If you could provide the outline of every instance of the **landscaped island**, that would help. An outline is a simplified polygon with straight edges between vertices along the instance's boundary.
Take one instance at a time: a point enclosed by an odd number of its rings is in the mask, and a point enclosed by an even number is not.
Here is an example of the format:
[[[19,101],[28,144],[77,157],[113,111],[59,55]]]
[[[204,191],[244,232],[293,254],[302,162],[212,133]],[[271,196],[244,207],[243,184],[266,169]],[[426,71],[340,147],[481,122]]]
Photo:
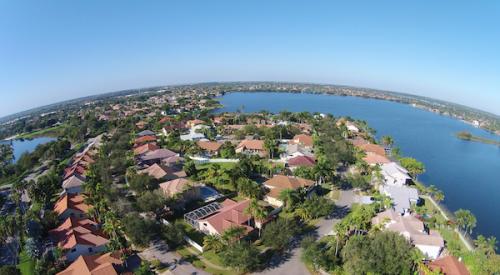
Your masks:
[[[487,144],[491,144],[500,146],[500,141],[493,140],[477,136],[473,135],[470,132],[464,131],[460,132],[459,131],[456,135],[458,138],[463,140],[479,142]]]

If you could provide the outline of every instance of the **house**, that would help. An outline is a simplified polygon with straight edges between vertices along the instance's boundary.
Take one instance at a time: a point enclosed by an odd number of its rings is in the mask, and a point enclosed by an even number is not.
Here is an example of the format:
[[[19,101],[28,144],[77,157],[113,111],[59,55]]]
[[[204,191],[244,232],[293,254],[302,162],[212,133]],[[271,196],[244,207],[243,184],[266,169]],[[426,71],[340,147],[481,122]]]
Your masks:
[[[190,120],[186,122],[186,126],[190,128],[192,128],[198,125],[205,124],[205,122],[201,120],[197,119],[193,119],[195,120]]]
[[[349,121],[348,120],[345,124],[348,130],[349,131],[355,133],[359,133],[359,129],[353,122]]]
[[[386,156],[385,149],[385,148],[379,145],[370,143],[362,143],[354,146],[366,152],[371,152],[382,156]]]
[[[161,160],[161,165],[169,167],[173,166],[180,165],[184,162],[184,158],[183,158],[179,156],[173,156],[171,157],[165,158]]]
[[[381,173],[385,180],[385,184],[389,185],[402,186],[411,182],[411,178],[408,174],[408,171],[396,163],[395,162],[392,162],[381,165]]]
[[[370,165],[375,166],[373,165],[382,164],[387,164],[391,162],[387,157],[371,152],[366,152],[366,156],[364,157],[363,158],[364,161]]]
[[[377,225],[382,225],[387,230],[401,234],[425,255],[431,259],[436,259],[440,254],[444,246],[444,241],[440,234],[436,231],[430,230],[418,219],[412,215],[402,215],[390,209],[380,213],[372,219],[372,224]]]
[[[439,271],[441,273],[439,274],[448,275],[470,275],[470,273],[467,269],[463,262],[458,259],[455,257],[449,255],[440,258],[433,261],[428,264],[429,269],[430,269],[435,272]]]
[[[161,148],[155,144],[157,143],[152,142],[154,143],[148,143],[140,146],[133,149],[135,157],[136,156],[141,155],[157,150]]]
[[[63,181],[62,186],[66,193],[77,194],[81,193],[83,190],[83,186],[85,182],[83,177],[78,175],[79,174],[74,174]]]
[[[156,142],[157,139],[156,136],[152,135],[145,135],[147,136],[142,136],[135,139],[134,143],[134,147],[137,147],[142,145],[146,143],[155,142]]]
[[[217,142],[209,141],[198,141],[197,143],[198,147],[204,151],[207,155],[212,156],[216,156],[219,152],[220,147],[221,149],[222,144]]]
[[[199,191],[197,187],[193,182],[188,179],[183,178],[176,179],[161,183],[159,186],[162,191],[166,197],[172,197],[178,194],[182,194],[184,200],[188,200],[195,199],[199,197]]]
[[[295,156],[297,157],[290,158],[287,163],[291,170],[293,170],[298,167],[311,167],[315,165],[316,164],[315,159],[314,157],[308,156]]]
[[[65,252],[65,258],[69,261],[73,261],[81,255],[89,255],[105,251],[106,245],[109,241],[101,232],[97,223],[89,219],[80,219],[73,217],[68,217],[61,225],[56,228],[49,231],[50,238]]]
[[[205,135],[202,133],[204,129],[208,129],[211,128],[205,125],[198,124],[190,128],[188,134],[180,135],[180,140],[196,141],[205,139]]]
[[[402,214],[407,213],[410,209],[412,203],[416,203],[419,201],[419,197],[417,189],[411,187],[405,186],[387,185],[383,185],[379,187],[380,193],[389,196],[393,201],[393,207],[397,212]]]
[[[281,155],[281,159],[285,161],[290,160],[288,159],[294,158],[299,156],[303,156],[314,157],[314,155],[309,149],[305,147],[300,144],[290,144],[286,145],[286,152]]]
[[[84,202],[84,196],[79,194],[65,194],[58,199],[54,206],[53,210],[57,213],[60,220],[64,220],[70,217],[85,218],[90,206]]]
[[[155,163],[155,164],[152,165],[142,170],[138,171],[139,174],[147,174],[151,177],[155,178],[156,180],[160,180],[164,178],[168,173],[167,172],[164,168],[159,165]]]
[[[63,180],[65,180],[70,177],[74,175],[78,175],[83,178],[85,178],[86,168],[83,166],[79,164],[75,164],[71,166],[66,168],[65,167],[63,178]]]
[[[117,253],[113,253],[109,252],[101,255],[86,255],[78,257],[77,259],[64,270],[56,274],[59,275],[114,275],[125,274],[123,271],[125,270],[123,261],[120,259],[120,255]]]
[[[166,167],[159,165],[155,163],[155,164],[152,165],[142,170],[138,171],[139,174],[147,174],[157,180],[170,180],[174,179],[187,177],[187,175],[183,169],[182,171],[182,167],[175,166]]]
[[[147,164],[149,165],[161,163],[162,160],[165,159],[176,156],[180,156],[178,154],[174,152],[167,149],[158,149],[146,153],[140,156],[139,159],[143,164]]]
[[[296,134],[290,142],[290,144],[299,144],[305,147],[305,148],[309,148],[309,149],[313,147],[313,140],[312,136],[304,134],[298,134],[297,136]]]
[[[233,227],[243,227],[246,233],[253,231],[253,227],[249,226],[251,218],[251,216],[245,213],[245,209],[249,206],[251,200],[246,200],[239,202],[234,201],[229,199],[227,199],[222,202],[222,207],[213,213],[208,216],[198,221],[198,229],[203,232],[207,234],[216,235],[221,235],[227,230]]]
[[[296,190],[300,188],[306,188],[308,192],[311,191],[315,184],[314,181],[296,177],[280,175],[275,175],[274,177],[264,182],[263,185],[270,191],[266,195],[264,199],[266,201],[272,205],[279,207],[281,207],[283,204],[279,197],[281,192],[286,189]]]
[[[149,130],[146,130],[142,131],[138,133],[137,134],[138,137],[149,136],[154,136],[155,134],[155,133]]]
[[[258,155],[262,157],[264,157],[268,154],[264,147],[264,141],[262,140],[251,140],[245,139],[240,142],[237,146],[235,150],[236,153],[241,153],[245,154]]]

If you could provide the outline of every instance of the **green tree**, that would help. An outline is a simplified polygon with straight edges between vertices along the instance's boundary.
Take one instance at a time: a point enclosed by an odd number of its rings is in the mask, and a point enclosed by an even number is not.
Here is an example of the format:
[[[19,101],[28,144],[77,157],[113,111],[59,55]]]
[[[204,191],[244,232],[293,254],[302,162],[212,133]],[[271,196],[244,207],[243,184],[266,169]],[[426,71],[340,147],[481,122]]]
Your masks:
[[[246,272],[254,270],[258,267],[259,263],[259,251],[253,246],[245,242],[241,242],[230,245],[219,254],[222,262],[225,266],[230,267],[235,269],[239,272]]]
[[[221,251],[225,248],[225,245],[223,241],[219,236],[215,235],[206,235],[204,238],[203,244],[203,248],[207,250],[212,250],[217,253],[218,253]]]
[[[184,227],[181,223],[175,223],[173,224],[169,224],[162,227],[162,235],[167,241],[170,247],[175,248],[183,244],[184,242],[184,236],[186,233]]]
[[[454,213],[456,218],[456,222],[459,227],[463,229],[463,231],[464,231],[466,235],[467,233],[472,234],[473,229],[476,227],[477,220],[470,210],[458,209],[460,210],[455,211]]]
[[[342,250],[342,257],[344,260],[344,270],[349,274],[386,274],[391,275],[408,274],[412,274],[412,246],[405,238],[394,232],[379,232],[373,236],[361,235],[355,235],[350,238]]]
[[[157,213],[164,208],[166,201],[166,200],[161,190],[155,190],[153,191],[147,191],[141,194],[137,199],[137,205],[141,211],[148,212],[153,212]]]
[[[0,275],[21,275],[21,272],[16,266],[12,265],[5,265],[0,267]]]
[[[299,229],[295,221],[290,219],[278,218],[278,219],[267,224],[262,233],[262,241],[265,245],[270,247],[276,250],[283,250],[287,246],[291,239],[295,234],[299,232]]]
[[[244,212],[252,217],[256,222],[260,223],[260,226],[258,226],[259,230],[259,238],[261,234],[262,224],[262,222],[267,218],[269,214],[265,207],[261,205],[257,199],[252,199],[252,200],[249,205],[245,210]]]
[[[425,167],[423,163],[416,160],[416,159],[408,157],[407,157],[399,159],[402,166],[403,167],[416,179],[417,179],[418,175],[419,175],[425,172]]]
[[[261,193],[261,188],[259,184],[245,177],[242,177],[237,180],[237,189],[239,194],[245,197],[253,199],[259,198]]]
[[[123,224],[125,233],[131,240],[134,244],[143,247],[147,246],[156,234],[158,232],[156,223],[150,220],[146,220],[137,213],[129,213],[123,220]]]
[[[196,178],[198,174],[198,171],[194,162],[195,161],[189,160],[184,163],[184,167],[183,168],[186,173],[188,176]]]
[[[299,193],[295,190],[291,189],[283,189],[279,194],[279,200],[281,200],[284,204],[284,208],[288,210],[294,208],[292,207],[300,201],[300,197]]]

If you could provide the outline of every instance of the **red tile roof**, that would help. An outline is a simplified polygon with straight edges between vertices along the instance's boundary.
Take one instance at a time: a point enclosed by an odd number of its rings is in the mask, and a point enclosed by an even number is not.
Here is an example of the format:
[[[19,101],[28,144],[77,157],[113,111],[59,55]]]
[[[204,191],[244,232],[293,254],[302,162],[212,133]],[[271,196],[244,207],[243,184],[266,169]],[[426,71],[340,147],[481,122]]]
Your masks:
[[[70,265],[64,270],[56,274],[58,275],[119,275],[115,267],[117,266],[121,266],[123,263],[118,254],[109,252],[102,255],[87,255],[81,256]]]
[[[298,156],[288,160],[288,165],[291,167],[301,166],[310,167],[315,165],[315,160],[313,157],[307,156]]]
[[[263,183],[266,186],[268,186],[272,188],[291,189],[297,189],[303,187],[308,187],[314,185],[314,181],[296,177],[280,175],[275,175],[274,177],[270,179]]]
[[[65,194],[65,195],[58,199],[54,206],[54,211],[58,213],[60,215],[64,213],[67,209],[73,209],[81,212],[86,213],[90,207],[90,206],[85,203],[84,202],[84,196],[80,194]]]
[[[304,146],[308,147],[312,147],[313,145],[313,139],[311,136],[304,134],[298,134],[300,135],[295,135],[291,141],[291,143],[296,144],[301,144]]]
[[[147,136],[143,136],[135,139],[135,142],[136,146],[139,146],[143,144],[148,142],[152,142],[157,140],[156,136],[153,136],[149,135]]]
[[[146,153],[152,151],[159,149],[159,145],[158,147],[155,142],[151,143],[148,143],[135,148],[134,151],[134,155],[141,155]]]
[[[63,249],[71,249],[78,244],[94,246],[100,246],[105,244],[109,242],[104,236],[97,228],[97,223],[89,219],[77,219],[73,217],[68,217],[60,226],[56,228],[49,231],[49,235],[56,241],[59,247]]]
[[[247,233],[252,231],[254,229],[248,225],[248,220],[252,218],[245,213],[245,209],[249,206],[250,200],[245,200],[240,202],[236,202],[229,199],[227,199],[222,203],[223,207],[216,212],[216,214],[210,216],[202,221],[209,223],[220,235],[226,230],[232,227],[244,227]]]
[[[236,148],[237,149],[241,149],[239,148],[251,150],[264,151],[264,141],[262,140],[242,140],[238,145]]]
[[[357,145],[355,146],[365,151],[366,152],[370,152],[383,156],[385,156],[385,150],[382,146],[374,144],[369,143],[367,144],[363,144]]]
[[[220,148],[222,145],[221,143],[210,141],[198,141],[197,144],[202,150],[204,150],[212,152],[217,152]]]
[[[364,160],[369,164],[383,164],[392,162],[386,157],[372,152],[366,152],[366,156],[362,159]]]
[[[440,272],[445,275],[470,275],[470,273],[467,269],[465,265],[456,258],[452,256],[446,256],[432,262],[429,264],[429,268],[434,271],[436,271],[439,269]]]

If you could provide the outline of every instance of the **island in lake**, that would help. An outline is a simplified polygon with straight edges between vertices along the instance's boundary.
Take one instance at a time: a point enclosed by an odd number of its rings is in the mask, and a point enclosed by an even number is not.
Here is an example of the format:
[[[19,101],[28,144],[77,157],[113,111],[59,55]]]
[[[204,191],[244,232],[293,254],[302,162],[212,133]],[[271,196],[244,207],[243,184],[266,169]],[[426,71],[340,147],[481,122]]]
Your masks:
[[[456,136],[460,139],[468,141],[472,141],[479,142],[487,144],[491,144],[495,145],[500,146],[500,141],[498,141],[477,136],[474,135],[469,132],[465,131],[461,131],[456,134]]]

